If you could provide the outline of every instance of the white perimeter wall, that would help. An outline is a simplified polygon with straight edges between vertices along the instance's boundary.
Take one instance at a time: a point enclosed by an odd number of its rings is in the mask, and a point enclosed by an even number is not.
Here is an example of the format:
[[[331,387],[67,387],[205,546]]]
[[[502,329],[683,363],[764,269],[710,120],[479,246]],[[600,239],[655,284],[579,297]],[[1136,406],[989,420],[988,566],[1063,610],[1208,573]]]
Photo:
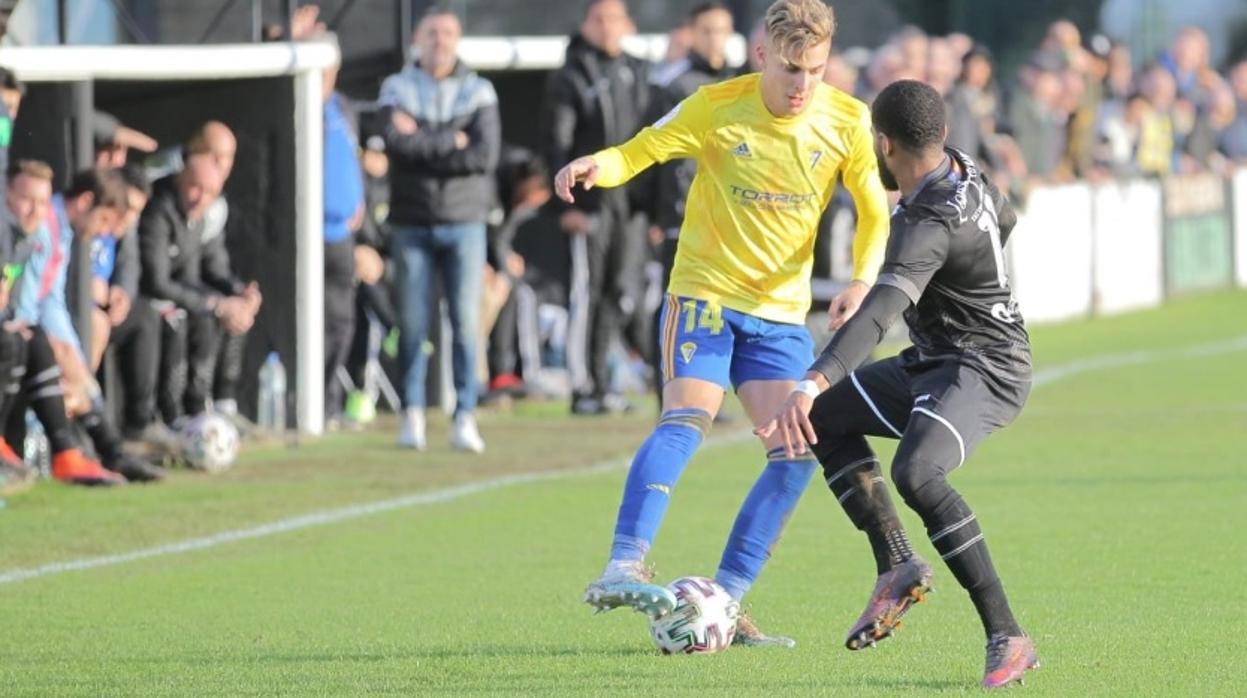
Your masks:
[[[1094,311],[1098,314],[1112,314],[1157,306],[1162,302],[1164,293],[1162,259],[1163,249],[1162,189],[1156,182],[1135,180],[1104,184],[1093,189],[1093,265]]]

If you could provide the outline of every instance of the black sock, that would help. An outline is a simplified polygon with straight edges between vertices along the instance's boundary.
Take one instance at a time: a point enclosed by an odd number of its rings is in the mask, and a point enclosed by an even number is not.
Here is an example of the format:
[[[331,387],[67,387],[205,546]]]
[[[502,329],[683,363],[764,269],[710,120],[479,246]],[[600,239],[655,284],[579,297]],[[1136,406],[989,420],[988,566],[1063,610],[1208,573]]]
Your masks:
[[[828,473],[827,484],[855,526],[867,534],[875,560],[878,574],[882,574],[913,557],[913,552],[891,500],[877,460],[872,456],[835,469],[824,466],[824,471]]]
[[[967,590],[983,624],[987,637],[998,634],[1017,636],[1022,632],[1011,610],[1001,582],[998,577],[977,519],[963,499],[941,477],[930,482],[923,488],[922,497],[934,495],[939,504],[923,517],[931,541],[961,586]]]
[[[79,423],[84,427],[97,453],[105,464],[110,463],[120,455],[122,446],[122,439],[112,422],[108,419],[103,401],[97,397],[92,400],[91,410],[87,413],[78,418]]]
[[[15,406],[20,400],[20,394],[26,371],[26,342],[19,333],[0,329],[0,432],[5,430],[10,415]],[[18,444],[14,449],[20,452],[22,444]]]
[[[60,381],[62,374],[46,336],[36,330],[28,343],[27,369],[23,386],[28,403],[44,428],[52,453],[59,453],[78,446],[65,410],[63,391]]]
[[[997,578],[988,586],[979,588],[970,594],[972,600],[984,626],[985,632],[988,638],[994,635],[1004,635],[1012,637],[1021,636],[1023,633],[1012,613],[1001,581]]]
[[[58,453],[77,447],[70,423],[65,411],[63,391],[59,383],[60,379],[59,367],[50,379],[39,381],[32,380],[29,388],[29,405],[44,428],[52,453]],[[33,378],[38,378],[40,374],[36,374]]]

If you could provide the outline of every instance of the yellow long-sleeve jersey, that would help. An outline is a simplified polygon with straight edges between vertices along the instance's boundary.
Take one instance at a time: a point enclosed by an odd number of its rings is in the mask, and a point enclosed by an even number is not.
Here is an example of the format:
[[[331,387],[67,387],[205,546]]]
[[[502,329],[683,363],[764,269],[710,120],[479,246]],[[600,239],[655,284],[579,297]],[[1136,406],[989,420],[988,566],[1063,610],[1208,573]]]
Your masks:
[[[869,110],[863,102],[822,83],[815,89],[810,106],[797,116],[781,118],[771,114],[762,101],[759,73],[700,88],[664,117],[624,144],[592,155],[599,168],[598,186],[620,186],[653,164],[680,158],[694,158],[699,166],[688,196],[669,293],[708,301],[773,322],[803,323],[811,302],[810,282],[817,225],[840,176],[855,202],[859,218],[853,248],[855,278],[872,284],[885,252],[889,225],[888,207],[873,148]]]

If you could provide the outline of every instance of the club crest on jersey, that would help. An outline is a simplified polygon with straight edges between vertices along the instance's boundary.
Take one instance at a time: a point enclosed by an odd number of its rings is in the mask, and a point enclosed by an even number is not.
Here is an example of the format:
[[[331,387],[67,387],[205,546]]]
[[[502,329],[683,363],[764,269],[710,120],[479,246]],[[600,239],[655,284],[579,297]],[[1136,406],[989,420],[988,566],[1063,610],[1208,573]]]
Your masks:
[[[742,142],[732,151],[735,156],[747,158],[752,157],[752,153],[747,143]]]
[[[680,352],[685,364],[690,363],[692,358],[696,351],[697,346],[694,342],[688,341],[680,345]]]
[[[823,150],[815,150],[811,153],[810,160],[810,168],[813,169],[815,168],[823,155]]]
[[[1016,301],[1010,300],[1008,304],[1000,302],[994,304],[991,308],[991,314],[993,318],[1003,323],[1010,324],[1014,323],[1018,321],[1017,313],[1018,309]]]

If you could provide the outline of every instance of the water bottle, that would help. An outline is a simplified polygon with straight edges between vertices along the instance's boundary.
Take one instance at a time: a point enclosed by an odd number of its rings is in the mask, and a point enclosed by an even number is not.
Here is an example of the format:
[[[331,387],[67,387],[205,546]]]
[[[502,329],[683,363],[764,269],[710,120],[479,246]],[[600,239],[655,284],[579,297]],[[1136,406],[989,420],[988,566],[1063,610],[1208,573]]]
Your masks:
[[[286,428],[286,376],[284,366],[277,352],[270,352],[259,372],[258,427],[270,433],[283,433]]]
[[[26,414],[26,434],[23,446],[23,460],[31,467],[35,468],[44,478],[51,477],[51,453],[49,443],[42,425],[35,416],[33,411],[28,410]]]

